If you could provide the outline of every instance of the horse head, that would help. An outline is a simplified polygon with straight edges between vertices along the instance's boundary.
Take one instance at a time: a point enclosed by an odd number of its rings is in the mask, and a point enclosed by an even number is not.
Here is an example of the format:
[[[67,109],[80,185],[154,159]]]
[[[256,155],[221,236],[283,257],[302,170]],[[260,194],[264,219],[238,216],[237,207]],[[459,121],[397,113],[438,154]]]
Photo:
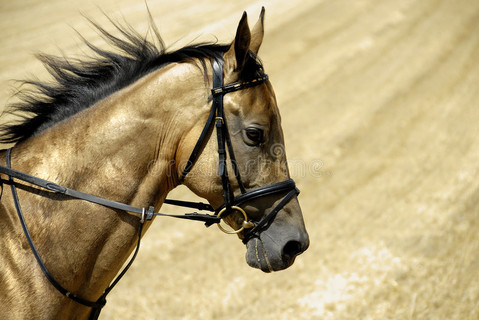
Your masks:
[[[216,84],[216,92],[220,97],[215,97],[215,88],[213,92],[213,108],[217,98],[224,110],[220,116],[216,112],[217,134],[207,124],[202,131],[209,132],[209,140],[202,146],[202,151],[198,158],[186,158],[198,144],[197,133],[201,131],[204,123],[198,123],[189,137],[178,154],[177,162],[187,164],[178,168],[181,181],[199,196],[207,199],[232,229],[231,233],[237,233],[247,247],[246,260],[249,265],[267,272],[282,270],[292,265],[296,257],[309,247],[309,238],[305,228],[301,210],[297,197],[298,191],[290,177],[287,164],[280,114],[272,85],[267,79],[257,55],[263,39],[264,29],[264,8],[258,21],[250,32],[245,12],[239,24],[234,41],[224,54],[222,64],[222,82]],[[221,152],[230,157],[228,162],[222,159]],[[227,173],[221,173],[224,166]]]

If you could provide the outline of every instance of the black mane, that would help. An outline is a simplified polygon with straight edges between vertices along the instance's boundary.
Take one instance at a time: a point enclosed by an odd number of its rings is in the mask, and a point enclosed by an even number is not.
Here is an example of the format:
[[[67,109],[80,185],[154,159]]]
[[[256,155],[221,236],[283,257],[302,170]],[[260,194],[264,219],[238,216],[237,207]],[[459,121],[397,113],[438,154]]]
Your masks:
[[[100,100],[133,83],[140,78],[153,71],[174,62],[185,62],[199,59],[205,71],[206,60],[210,60],[220,55],[228,49],[230,45],[221,45],[213,43],[203,43],[187,46],[172,52],[167,52],[165,45],[150,15],[150,29],[153,38],[153,42],[147,39],[147,35],[142,36],[128,25],[124,26],[110,20],[122,38],[116,36],[108,32],[97,24],[90,21],[112,47],[112,51],[107,51],[95,46],[86,40],[85,42],[95,55],[84,60],[76,59],[70,59],[41,54],[37,56],[55,80],[50,83],[35,81],[24,81],[28,89],[22,89],[19,94],[20,101],[9,106],[7,112],[14,114],[21,120],[11,124],[6,124],[0,127],[0,142],[9,143],[23,141],[67,118],[93,105]],[[247,62],[249,74],[260,72],[261,65],[255,56],[250,55]]]

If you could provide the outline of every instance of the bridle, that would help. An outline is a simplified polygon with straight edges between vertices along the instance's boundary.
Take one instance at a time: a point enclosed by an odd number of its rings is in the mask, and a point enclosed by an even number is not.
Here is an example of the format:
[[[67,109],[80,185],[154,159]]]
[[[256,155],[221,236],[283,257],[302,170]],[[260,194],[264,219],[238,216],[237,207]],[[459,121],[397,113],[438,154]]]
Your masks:
[[[132,264],[139,250],[144,222],[152,220],[154,216],[163,216],[204,222],[207,227],[216,223],[220,229],[226,233],[233,234],[243,233],[243,243],[247,243],[252,238],[259,237],[261,232],[267,229],[275,218],[277,214],[299,191],[292,179],[246,191],[244,186],[237,165],[224,113],[223,102],[224,95],[233,92],[260,85],[268,80],[268,76],[264,74],[249,81],[239,81],[227,85],[223,85],[223,59],[222,55],[212,60],[213,75],[212,106],[207,121],[180,177],[181,184],[194,166],[214,121],[217,135],[219,164],[218,173],[222,181],[224,204],[216,209],[205,203],[166,199],[163,203],[179,206],[214,212],[214,215],[202,214],[195,212],[182,215],[174,215],[155,212],[153,205],[146,208],[139,208],[78,191],[54,183],[13,169],[11,165],[11,148],[6,151],[6,166],[0,166],[0,173],[8,175],[9,179],[0,181],[3,191],[3,182],[10,185],[16,210],[25,235],[32,251],[42,271],[51,284],[62,294],[78,303],[93,308],[89,319],[97,319],[101,310],[106,305],[106,296],[120,280]],[[26,224],[17,193],[15,179],[21,180],[45,189],[51,193],[59,193],[74,198],[94,203],[110,208],[120,210],[139,215],[140,219],[137,244],[134,252],[128,263],[97,301],[93,302],[82,298],[70,292],[57,282],[47,269],[33,242]],[[259,221],[252,221],[241,207],[245,203],[262,197],[287,193],[270,212]],[[231,231],[226,230],[220,224],[221,220],[233,212],[240,212],[243,217],[243,223],[239,229]],[[235,197],[233,193],[227,170],[227,153],[229,154],[233,171],[239,187],[241,194]]]
[[[261,187],[246,191],[239,172],[224,113],[223,102],[223,98],[226,94],[262,84],[268,80],[268,75],[264,74],[249,81],[241,81],[226,85],[223,84],[223,60],[222,56],[212,61],[213,75],[213,89],[211,90],[213,98],[212,107],[206,123],[183,171],[180,177],[180,182],[182,183],[198,158],[200,150],[214,121],[216,129],[218,148],[218,157],[219,161],[218,170],[218,174],[221,178],[223,193],[224,204],[215,211],[217,217],[223,218],[236,211],[241,213],[244,219],[242,225],[239,229],[232,231],[227,231],[218,222],[218,226],[224,233],[235,234],[244,231],[243,240],[245,244],[253,237],[259,237],[259,233],[268,227],[277,214],[292,197],[300,193],[296,187],[294,180],[290,179],[285,181]],[[267,214],[263,219],[258,222],[248,221],[248,214],[239,206],[242,204],[258,198],[274,194],[279,194],[288,192],[278,205]],[[227,168],[227,152],[229,154],[233,172],[239,187],[241,194],[235,197],[233,194]]]

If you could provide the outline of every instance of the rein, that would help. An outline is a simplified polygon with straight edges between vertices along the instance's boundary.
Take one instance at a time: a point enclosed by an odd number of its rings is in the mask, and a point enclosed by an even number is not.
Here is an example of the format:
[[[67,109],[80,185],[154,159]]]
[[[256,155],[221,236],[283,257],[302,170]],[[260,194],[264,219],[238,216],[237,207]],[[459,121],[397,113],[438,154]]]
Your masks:
[[[214,212],[216,215],[202,214],[196,212],[177,215],[155,212],[153,205],[146,208],[139,208],[71,189],[43,179],[12,169],[11,162],[11,148],[6,151],[6,166],[0,166],[0,173],[6,174],[9,178],[7,182],[10,186],[16,210],[25,235],[32,251],[44,275],[61,294],[78,303],[93,309],[88,319],[97,319],[106,302],[106,296],[120,280],[131,266],[139,251],[144,222],[152,220],[154,216],[162,216],[204,222],[207,227],[216,224],[224,233],[235,234],[244,231],[242,240],[245,244],[254,237],[259,237],[261,232],[268,228],[278,213],[299,191],[292,179],[246,191],[237,166],[223,108],[223,97],[228,93],[241,90],[261,84],[269,80],[266,74],[249,81],[241,81],[226,85],[223,84],[223,60],[222,56],[212,61],[213,72],[212,107],[206,123],[183,171],[180,177],[180,183],[183,183],[185,178],[191,170],[197,159],[210,129],[214,121],[217,135],[219,165],[218,174],[221,178],[223,190],[224,205],[215,210],[211,205],[198,202],[165,199],[164,203],[179,206]],[[34,185],[52,192],[101,205],[106,207],[139,215],[140,223],[138,230],[138,241],[134,252],[129,262],[104,292],[99,299],[93,302],[82,298],[72,293],[59,284],[46,268],[32,240],[25,221],[16,189],[14,178]],[[246,212],[239,206],[247,202],[261,197],[287,193],[276,206],[264,217],[259,221],[249,221]],[[244,219],[241,227],[233,231],[227,231],[220,225],[221,219],[234,212],[242,213]],[[241,194],[235,197],[232,190],[227,169],[227,154],[229,154],[234,174],[238,184]]]
[[[93,308],[89,319],[98,319],[101,310],[106,304],[106,297],[126,273],[135,259],[139,251],[144,223],[146,221],[150,221],[155,216],[163,216],[190,220],[203,221],[207,227],[215,223],[219,223],[221,218],[211,215],[195,213],[189,213],[182,215],[176,215],[154,212],[154,208],[152,205],[147,209],[142,209],[81,192],[61,186],[52,182],[35,177],[11,168],[11,148],[6,151],[6,167],[0,165],[0,172],[8,175],[9,179],[7,183],[10,185],[15,207],[23,230],[33,254],[44,275],[55,288],[64,296],[82,305]],[[78,199],[102,205],[114,209],[125,211],[132,213],[141,214],[140,224],[138,230],[138,238],[135,250],[129,262],[100,297],[97,301],[90,301],[82,298],[72,293],[66,289],[51,275],[40,256],[32,239],[25,221],[16,189],[14,178],[27,182],[50,191],[66,195]],[[164,200],[168,204],[204,210],[214,211],[214,209],[208,204],[176,200]]]

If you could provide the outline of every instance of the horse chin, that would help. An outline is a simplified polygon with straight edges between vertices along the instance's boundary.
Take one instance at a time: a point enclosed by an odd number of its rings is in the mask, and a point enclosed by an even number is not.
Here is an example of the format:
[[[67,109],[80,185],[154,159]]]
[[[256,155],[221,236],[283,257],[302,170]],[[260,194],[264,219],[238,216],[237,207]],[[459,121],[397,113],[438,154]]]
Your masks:
[[[273,241],[269,241],[262,236],[258,237],[255,237],[249,240],[246,245],[247,250],[246,255],[246,260],[249,266],[259,269],[266,273],[283,270],[294,264],[295,257],[285,256],[281,254],[281,248],[277,247]]]

